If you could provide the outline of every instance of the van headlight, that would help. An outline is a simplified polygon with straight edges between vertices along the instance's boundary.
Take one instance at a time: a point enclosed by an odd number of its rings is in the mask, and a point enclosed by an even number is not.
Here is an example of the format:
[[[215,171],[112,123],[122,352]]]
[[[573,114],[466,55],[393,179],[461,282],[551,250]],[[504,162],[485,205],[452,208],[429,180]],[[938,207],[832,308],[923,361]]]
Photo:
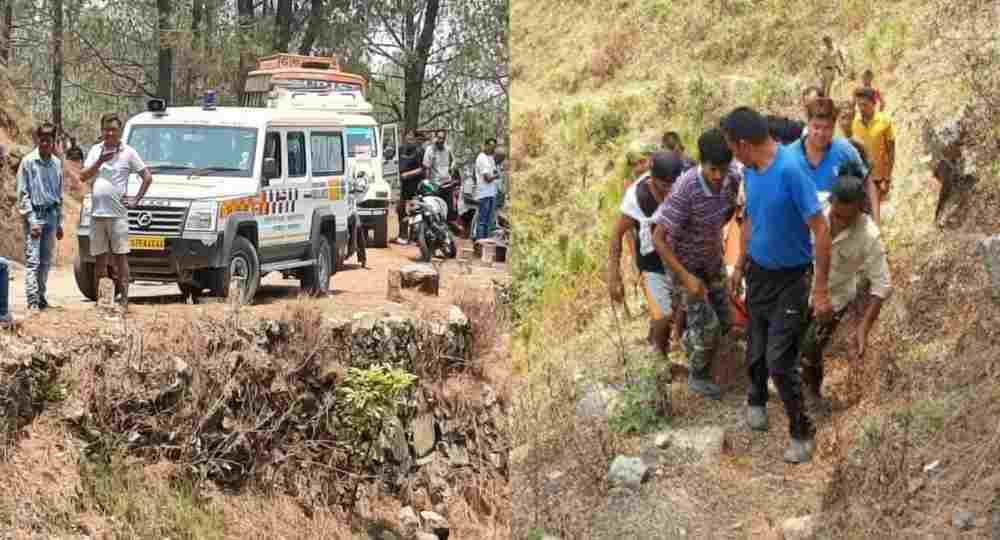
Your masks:
[[[214,231],[216,226],[216,219],[218,212],[218,206],[216,202],[195,202],[190,207],[185,227],[185,230],[192,231]]]
[[[88,194],[84,196],[82,205],[81,210],[79,227],[89,227],[91,223],[92,203],[92,196]]]

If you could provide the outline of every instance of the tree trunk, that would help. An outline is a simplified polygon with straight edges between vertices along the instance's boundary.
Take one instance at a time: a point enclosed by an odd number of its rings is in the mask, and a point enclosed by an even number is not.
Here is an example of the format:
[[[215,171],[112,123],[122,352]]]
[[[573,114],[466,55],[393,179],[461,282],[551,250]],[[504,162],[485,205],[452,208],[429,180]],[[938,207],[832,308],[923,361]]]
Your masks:
[[[424,14],[423,25],[412,57],[408,59],[405,77],[404,102],[404,123],[406,129],[415,129],[419,126],[420,110],[426,67],[429,55],[433,45],[434,35],[440,4],[440,0],[427,0]]]
[[[162,99],[171,102],[173,95],[173,61],[174,51],[171,41],[174,37],[169,34],[173,11],[171,0],[157,0],[159,45],[158,64],[158,80],[157,95]]]
[[[53,33],[52,37],[53,43],[53,72],[51,101],[52,105],[52,123],[56,126],[57,140],[62,140],[61,134],[63,125],[62,110],[63,64],[63,0],[52,0]]]
[[[12,36],[13,18],[13,0],[4,0],[3,7],[3,16],[2,33],[0,33],[0,60],[9,65],[13,60],[13,54],[11,40]]]
[[[304,55],[310,55],[314,44],[319,36],[324,20],[323,16],[324,10],[323,0],[311,0],[311,5],[309,19],[306,31],[299,49],[299,54]]]
[[[194,89],[194,84],[195,80],[198,76],[199,67],[203,61],[202,52],[204,49],[203,36],[201,30],[201,25],[204,12],[206,8],[204,0],[193,0],[192,5],[191,35],[192,39],[191,58],[188,63],[185,96],[189,102],[195,102]]]
[[[254,20],[254,13],[253,0],[237,0],[238,16],[239,25],[238,38],[240,42],[240,48],[239,75],[236,80],[236,87],[232,93],[238,97],[238,103],[242,104],[244,99],[246,79],[249,71],[253,67],[254,63],[253,55],[249,50],[250,45],[247,37],[251,32]]]
[[[275,52],[288,52],[289,45],[291,37],[291,24],[292,0],[278,0],[273,48]]]

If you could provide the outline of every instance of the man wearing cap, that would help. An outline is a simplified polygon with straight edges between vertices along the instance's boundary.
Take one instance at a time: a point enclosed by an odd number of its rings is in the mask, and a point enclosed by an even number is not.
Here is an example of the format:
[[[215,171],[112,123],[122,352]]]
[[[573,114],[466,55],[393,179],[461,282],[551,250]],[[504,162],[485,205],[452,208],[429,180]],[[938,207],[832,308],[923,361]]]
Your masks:
[[[56,132],[55,126],[46,122],[34,132],[38,147],[27,155],[20,164],[16,179],[17,207],[23,218],[25,234],[25,274],[27,305],[29,313],[50,308],[47,297],[47,279],[50,268],[55,242],[63,238],[63,169],[61,160],[53,154]]]
[[[687,325],[682,341],[690,366],[688,384],[690,390],[710,399],[721,399],[721,390],[711,379],[712,364],[721,340],[730,329],[729,297],[723,260],[722,229],[735,212],[737,192],[742,178],[739,170],[732,162],[733,156],[718,128],[707,131],[697,140],[701,165],[690,168],[678,178],[669,196],[659,207],[653,219],[655,225],[654,242],[657,253],[682,292],[687,312]],[[683,164],[671,162],[669,167],[679,169]]]
[[[620,268],[622,240],[627,232],[632,231],[636,234],[633,245],[651,317],[650,336],[652,344],[658,353],[665,357],[669,352],[673,286],[656,251],[652,238],[652,218],[656,209],[668,194],[676,177],[681,173],[681,164],[676,154],[669,152],[655,152],[650,157],[650,171],[634,183],[626,192],[621,205],[621,213],[612,234],[608,272],[608,282],[612,301],[620,302],[625,298]]]
[[[828,276],[830,267],[830,236],[826,219],[822,212],[814,182],[797,162],[792,148],[778,144],[769,136],[767,122],[756,110],[741,106],[728,114],[720,125],[733,156],[745,165],[746,208],[739,256],[731,278],[732,289],[736,290],[745,272],[747,285],[746,303],[749,313],[747,362],[750,385],[748,393],[748,422],[753,430],[767,430],[768,377],[773,378],[789,419],[790,444],[783,458],[790,463],[810,462],[815,445],[815,429],[804,408],[798,370],[800,337],[809,307],[810,285],[815,271],[815,282],[812,286],[813,308],[816,320],[829,320],[831,310]]]

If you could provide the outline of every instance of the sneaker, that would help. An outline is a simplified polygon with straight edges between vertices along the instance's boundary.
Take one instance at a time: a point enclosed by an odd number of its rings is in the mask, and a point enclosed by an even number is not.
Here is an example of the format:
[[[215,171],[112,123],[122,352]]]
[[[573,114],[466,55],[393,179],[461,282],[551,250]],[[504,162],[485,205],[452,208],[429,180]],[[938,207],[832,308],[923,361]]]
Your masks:
[[[721,390],[719,386],[707,379],[696,378],[692,375],[689,375],[688,382],[688,387],[689,391],[696,393],[710,400],[721,400]]]
[[[16,325],[15,321],[12,316],[8,313],[7,315],[0,317],[0,329],[7,330],[15,327]]]
[[[403,238],[397,238],[396,241],[397,244],[403,246],[405,246],[409,244],[408,240],[407,240]]]
[[[766,408],[764,407],[748,406],[748,422],[751,429],[758,431],[768,431],[768,418]]]
[[[784,452],[784,459],[787,463],[796,464],[801,464],[810,462],[812,457],[812,453],[815,447],[814,440],[801,441],[793,438],[790,442],[788,449]]]

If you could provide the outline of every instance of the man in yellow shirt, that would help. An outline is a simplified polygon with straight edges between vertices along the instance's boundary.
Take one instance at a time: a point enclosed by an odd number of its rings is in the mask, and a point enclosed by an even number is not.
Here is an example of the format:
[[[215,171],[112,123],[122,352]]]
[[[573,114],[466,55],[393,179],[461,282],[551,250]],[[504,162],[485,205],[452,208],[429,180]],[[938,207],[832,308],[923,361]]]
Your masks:
[[[864,146],[871,164],[871,176],[872,180],[878,188],[879,204],[888,199],[895,159],[895,136],[894,127],[890,118],[884,112],[876,112],[875,107],[876,98],[872,88],[859,88],[855,95],[860,114],[856,115],[852,127],[852,136]],[[878,208],[873,208],[873,216],[877,216]]]

